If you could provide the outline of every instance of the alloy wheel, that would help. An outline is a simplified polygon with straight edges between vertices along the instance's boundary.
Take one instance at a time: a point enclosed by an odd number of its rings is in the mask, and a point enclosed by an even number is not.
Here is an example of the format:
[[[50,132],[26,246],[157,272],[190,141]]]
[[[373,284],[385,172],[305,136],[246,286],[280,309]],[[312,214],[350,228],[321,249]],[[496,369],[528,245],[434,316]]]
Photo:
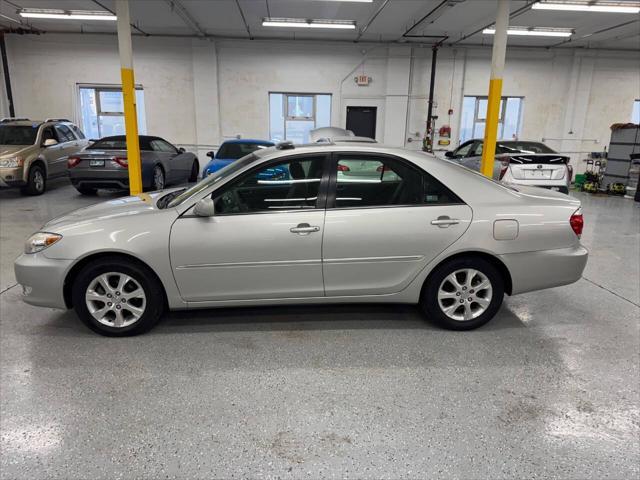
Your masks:
[[[468,268],[455,271],[447,276],[441,283],[437,293],[439,307],[446,316],[457,321],[466,321],[474,319],[478,317],[484,313],[490,305],[493,291],[491,283],[487,276],[475,269]]]
[[[37,192],[40,192],[44,190],[44,177],[41,171],[39,170],[35,170],[33,174],[33,181],[34,187]]]
[[[139,282],[130,276],[119,272],[110,272],[99,275],[90,282],[85,294],[86,305],[93,318],[103,325],[116,328],[123,328],[131,325],[139,320],[145,312],[146,304],[146,295]]]
[[[154,170],[154,190],[163,190],[164,188],[164,175],[162,169],[158,168],[157,166]]]

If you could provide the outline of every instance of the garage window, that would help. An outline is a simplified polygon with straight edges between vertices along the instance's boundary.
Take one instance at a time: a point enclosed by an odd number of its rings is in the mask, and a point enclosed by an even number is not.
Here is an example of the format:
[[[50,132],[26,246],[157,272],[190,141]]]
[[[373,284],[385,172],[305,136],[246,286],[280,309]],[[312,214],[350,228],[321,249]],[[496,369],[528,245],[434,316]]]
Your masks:
[[[484,137],[488,102],[488,98],[479,96],[465,96],[463,100],[460,135],[460,144],[471,139]],[[523,97],[502,97],[499,109],[498,139],[516,139],[520,135],[521,127],[521,121],[523,106]]]
[[[125,135],[124,107],[121,86],[98,87],[80,86],[79,93],[80,116],[83,130],[89,138],[96,139],[114,135]],[[144,102],[144,93],[141,87],[136,87],[136,102],[139,134],[146,135],[146,122]]]
[[[331,95],[325,94],[279,93],[269,93],[270,117],[270,138],[275,142],[287,140],[297,143],[309,143],[309,131],[316,128],[330,126],[331,120]]]
[[[635,100],[633,105],[631,123],[638,124],[640,124],[640,99],[636,99],[638,100]]]

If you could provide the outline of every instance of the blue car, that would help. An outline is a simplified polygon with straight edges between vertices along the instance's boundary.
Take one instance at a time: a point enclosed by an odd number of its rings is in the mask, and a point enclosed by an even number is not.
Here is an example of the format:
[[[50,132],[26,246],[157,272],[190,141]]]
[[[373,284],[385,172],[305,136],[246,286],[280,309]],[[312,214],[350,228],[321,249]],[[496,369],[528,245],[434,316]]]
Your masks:
[[[259,149],[271,147],[275,145],[273,142],[264,140],[246,139],[235,139],[225,141],[219,148],[216,153],[208,151],[207,156],[212,158],[204,168],[203,173],[203,178],[227,166],[236,160],[245,156]]]

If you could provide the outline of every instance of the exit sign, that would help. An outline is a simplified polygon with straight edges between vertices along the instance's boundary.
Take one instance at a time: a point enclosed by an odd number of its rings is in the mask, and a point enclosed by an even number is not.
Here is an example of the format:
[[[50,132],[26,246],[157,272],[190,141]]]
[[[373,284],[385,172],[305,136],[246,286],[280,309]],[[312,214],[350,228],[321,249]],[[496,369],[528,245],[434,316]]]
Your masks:
[[[372,78],[366,75],[359,75],[355,77],[355,81],[358,86],[368,86]]]

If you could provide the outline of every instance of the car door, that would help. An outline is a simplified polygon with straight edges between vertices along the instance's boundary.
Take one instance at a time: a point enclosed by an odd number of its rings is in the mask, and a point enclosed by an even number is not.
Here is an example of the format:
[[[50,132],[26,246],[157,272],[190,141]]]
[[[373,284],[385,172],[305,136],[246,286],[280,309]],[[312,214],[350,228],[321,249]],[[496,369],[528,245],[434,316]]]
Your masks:
[[[403,290],[428,263],[460,237],[468,227],[472,217],[472,211],[462,200],[438,180],[409,162],[399,157],[369,153],[337,153],[333,155],[323,238],[323,270],[326,296],[348,296],[392,294]],[[376,170],[379,176],[347,175],[341,165],[356,164],[364,171]],[[361,162],[370,162],[366,168]]]
[[[66,138],[59,138],[58,133],[51,124],[42,129],[40,145],[42,146],[42,150],[41,155],[47,163],[47,173],[49,177],[63,176],[66,172],[66,164],[67,156],[65,153],[65,148]],[[55,140],[57,144],[48,146],[44,146],[45,141],[50,139]]]
[[[68,156],[72,155],[77,152],[79,143],[71,129],[63,124],[55,124],[54,127],[59,143],[58,147],[59,149],[59,155],[56,161],[55,169],[56,175],[65,175],[67,170],[67,162]]]
[[[194,302],[313,297],[322,297],[324,293],[321,257],[326,180],[322,181],[328,158],[327,154],[294,156],[275,160],[246,172],[214,192],[212,196],[216,206],[216,215],[212,217],[198,217],[188,212],[177,219],[172,228],[170,244],[171,263],[176,281],[182,296],[186,301]]]
[[[180,177],[180,171],[172,160],[172,157],[175,156],[175,152],[167,148],[167,143],[158,138],[152,138],[149,143],[151,149],[156,160],[161,163],[165,174],[165,182],[167,185],[176,183]]]

